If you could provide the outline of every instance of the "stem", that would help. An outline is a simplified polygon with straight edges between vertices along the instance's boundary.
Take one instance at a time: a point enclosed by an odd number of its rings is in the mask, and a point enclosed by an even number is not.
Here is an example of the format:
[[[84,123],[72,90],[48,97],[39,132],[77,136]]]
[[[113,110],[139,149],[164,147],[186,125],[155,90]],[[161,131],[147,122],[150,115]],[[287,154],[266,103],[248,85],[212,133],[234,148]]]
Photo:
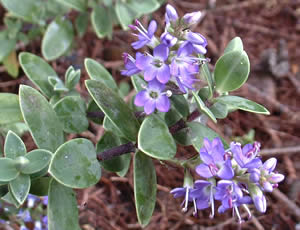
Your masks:
[[[99,161],[108,160],[112,159],[113,158],[127,153],[134,152],[136,148],[134,144],[131,142],[125,144],[109,149],[97,154],[97,158]]]

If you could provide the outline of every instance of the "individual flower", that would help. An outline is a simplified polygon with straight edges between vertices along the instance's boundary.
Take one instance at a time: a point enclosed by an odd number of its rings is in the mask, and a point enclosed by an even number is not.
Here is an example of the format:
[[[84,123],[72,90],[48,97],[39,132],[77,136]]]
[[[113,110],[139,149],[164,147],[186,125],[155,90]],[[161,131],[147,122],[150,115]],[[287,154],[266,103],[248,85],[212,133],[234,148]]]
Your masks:
[[[142,71],[140,69],[136,67],[135,60],[132,56],[127,53],[123,53],[123,57],[126,70],[121,70],[121,73],[122,75],[131,76],[140,72]],[[144,55],[139,52],[136,53],[136,58],[137,58]]]
[[[48,196],[44,196],[42,200],[42,203],[47,206],[48,204]]]
[[[173,194],[174,198],[184,197],[183,203],[182,203],[184,206],[182,210],[185,212],[187,211],[188,202],[190,201],[191,203],[193,200],[193,199],[190,194],[190,192],[192,189],[193,188],[189,186],[185,186],[183,187],[178,187],[173,189],[170,193]]]
[[[135,35],[138,39],[138,41],[136,41],[131,44],[134,49],[139,49],[146,45],[148,45],[152,47],[155,45],[156,41],[154,34],[156,32],[157,28],[157,24],[155,20],[152,20],[149,24],[147,31],[140,22],[136,19],[135,22],[136,25],[129,25],[130,28],[139,32],[138,34],[132,34]]]
[[[231,141],[230,148],[230,149],[233,154],[233,156],[235,160],[241,168],[250,168],[248,169],[255,168],[259,168],[262,164],[261,160],[258,157],[257,159],[257,155],[260,149],[260,143],[256,142],[253,144],[246,144],[242,149],[240,143],[232,142]]]
[[[284,175],[282,174],[273,172],[276,166],[277,162],[276,158],[270,158],[258,169],[253,169],[250,174],[250,179],[260,185],[263,190],[267,192],[272,192],[274,188],[278,187],[278,183],[284,180]]]
[[[32,220],[31,216],[29,211],[27,210],[23,211],[25,210],[20,209],[17,215],[17,217],[21,218],[24,222],[31,222]]]
[[[220,177],[222,179],[230,179],[234,176],[234,172],[232,166],[231,161],[227,154],[225,154],[224,146],[223,145],[221,139],[217,137],[212,142],[208,139],[206,138],[205,137],[203,142],[204,146],[204,147],[200,149],[200,158],[204,162],[196,167],[196,171],[199,175],[204,177],[206,178],[210,178],[216,176]]]
[[[167,25],[171,23],[175,23],[177,21],[178,17],[178,16],[177,12],[175,8],[169,4],[167,4],[166,7],[165,20]]]
[[[166,92],[163,92],[165,88],[165,85],[160,83],[155,79],[148,83],[148,87],[144,90],[143,90],[138,93],[137,94],[135,98],[134,103],[136,106],[143,106],[144,108],[145,113],[149,115],[149,114],[153,113],[155,109],[159,110],[161,112],[165,112],[169,111],[170,107],[170,101],[168,97]]]
[[[195,199],[196,201],[196,208],[200,210],[206,209],[207,208],[211,206],[211,212],[210,217],[212,218],[214,215],[214,185],[211,181],[201,180],[196,180],[194,184],[194,188],[191,192],[190,194],[191,198]]]
[[[27,198],[27,207],[30,208],[34,207],[36,201],[39,201],[39,198],[31,194],[29,194]]]
[[[216,188],[215,199],[221,201],[222,205],[218,208],[218,212],[221,213],[225,212],[228,209],[233,209],[233,212],[235,212],[240,222],[242,221],[238,208],[241,205],[246,204],[250,204],[252,201],[250,196],[243,196],[243,194],[242,190],[234,181],[228,180],[220,180],[218,183]]]
[[[188,27],[194,24],[197,24],[200,20],[202,15],[203,14],[199,11],[196,12],[188,13],[183,16],[183,20],[184,22],[187,26]]]
[[[162,42],[164,44],[169,47],[171,47],[175,45],[177,43],[178,39],[170,33],[166,31],[161,35],[160,39]]]
[[[192,53],[200,54],[204,54],[208,51],[206,50],[207,42],[206,38],[202,35],[198,33],[190,32],[190,31],[186,33],[185,36],[186,41],[182,43],[179,49],[180,50],[187,50],[187,52]]]
[[[136,62],[136,67],[144,71],[144,78],[146,81],[150,81],[156,78],[159,82],[164,84],[168,82],[170,78],[170,71],[169,66],[164,62],[168,59],[169,53],[169,49],[166,45],[162,44],[161,44],[154,48],[152,57],[150,54],[137,57]]]
[[[256,208],[259,212],[264,213],[266,212],[267,205],[266,203],[266,199],[260,187],[255,184],[251,183],[248,184],[248,189],[251,196],[254,204]]]

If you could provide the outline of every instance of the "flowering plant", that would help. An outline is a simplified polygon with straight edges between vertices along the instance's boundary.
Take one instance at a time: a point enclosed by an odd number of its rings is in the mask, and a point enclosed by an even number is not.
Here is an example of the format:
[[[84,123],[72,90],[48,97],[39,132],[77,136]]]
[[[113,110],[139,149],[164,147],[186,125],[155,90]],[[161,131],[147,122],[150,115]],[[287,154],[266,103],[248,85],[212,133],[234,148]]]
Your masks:
[[[135,33],[138,40],[132,43],[134,49],[149,47],[149,52],[138,52],[134,55],[124,54],[125,69],[120,72],[124,75],[130,77],[136,92],[134,99],[128,103],[124,102],[122,92],[110,74],[102,65],[91,59],[85,59],[85,67],[91,79],[84,81],[91,99],[88,104],[74,88],[80,79],[80,71],[71,67],[66,71],[64,83],[48,63],[38,56],[24,52],[19,55],[20,64],[26,75],[38,89],[21,84],[19,96],[12,94],[1,94],[2,98],[15,102],[8,105],[14,109],[14,114],[6,114],[11,122],[25,122],[38,148],[27,153],[24,143],[16,133],[9,131],[6,137],[4,148],[4,157],[0,158],[0,194],[2,199],[18,207],[24,203],[29,194],[48,195],[49,201],[47,212],[49,230],[69,230],[79,229],[77,205],[73,189],[80,189],[92,186],[98,182],[101,176],[101,168],[125,176],[130,165],[131,157],[130,153],[134,152],[133,168],[134,172],[134,192],[138,221],[143,226],[148,225],[154,209],[156,198],[156,173],[152,159],[172,163],[185,169],[185,177],[183,187],[173,189],[171,193],[176,197],[184,197],[184,211],[188,210],[188,203],[193,202],[196,216],[197,211],[210,207],[212,218],[215,211],[215,200],[222,202],[217,211],[221,213],[231,208],[241,221],[239,210],[240,205],[248,211],[247,204],[253,203],[260,212],[266,212],[266,199],[262,192],[270,192],[285,176],[274,172],[276,159],[272,158],[262,163],[259,155],[260,145],[256,142],[242,146],[234,141],[229,145],[214,131],[205,125],[209,119],[215,123],[237,109],[262,114],[269,114],[268,110],[255,102],[236,96],[230,96],[229,93],[241,87],[249,76],[249,60],[240,38],[234,38],[228,45],[211,73],[209,59],[205,57],[208,42],[203,35],[191,31],[190,26],[199,22],[202,16],[200,12],[189,13],[180,18],[172,5],[167,5],[165,17],[166,22],[164,32],[157,38],[157,22],[151,21],[147,29],[138,21],[129,26]],[[77,138],[66,141],[65,134],[72,133],[79,134],[87,130],[90,121],[102,125],[106,131],[96,145],[86,138]],[[180,159],[175,156],[178,144],[185,146],[192,146],[200,153],[191,158]],[[195,170],[203,179],[193,181],[191,170]]]

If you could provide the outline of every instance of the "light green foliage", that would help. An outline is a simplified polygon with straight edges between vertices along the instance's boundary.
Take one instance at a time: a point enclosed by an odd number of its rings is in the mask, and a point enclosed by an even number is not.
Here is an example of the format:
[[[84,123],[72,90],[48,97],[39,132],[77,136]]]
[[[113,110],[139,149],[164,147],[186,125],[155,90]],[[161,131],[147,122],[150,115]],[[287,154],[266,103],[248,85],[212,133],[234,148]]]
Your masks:
[[[210,119],[216,123],[217,123],[216,117],[214,115],[201,99],[198,95],[197,93],[193,92],[192,92],[197,105],[199,110],[209,117]]]
[[[16,169],[14,160],[13,160],[9,158],[0,158],[0,181],[3,182],[8,182],[16,178],[19,174],[18,170]]]
[[[39,172],[43,169],[48,166],[52,157],[52,153],[46,150],[41,149],[37,149],[35,150],[34,150],[25,155],[25,159],[26,157],[29,161],[29,163],[20,171],[24,174],[33,174]]]
[[[231,51],[243,51],[243,45],[242,41],[240,37],[236,37],[234,38],[229,42],[224,51],[224,53],[227,53]]]
[[[98,6],[94,8],[91,15],[91,21],[94,29],[98,37],[101,38],[107,37],[111,38],[112,34],[113,28],[112,20],[110,10],[105,7],[100,7]]]
[[[26,153],[26,147],[25,145],[19,136],[17,136],[14,132],[10,131],[9,131],[6,137],[5,142],[4,149],[5,157],[12,159],[16,159],[17,157],[24,156]]]
[[[86,9],[86,5],[87,1],[85,0],[57,0],[57,1],[62,3],[79,11],[85,11]]]
[[[29,175],[20,174],[17,178],[11,181],[10,181],[9,185],[10,191],[12,195],[19,204],[23,204],[27,197],[29,193],[30,185],[31,184],[30,177]]]
[[[18,122],[23,120],[21,112],[19,106],[19,100],[17,95],[9,93],[0,93],[0,125],[5,124],[13,123]]]
[[[139,151],[135,154],[134,163],[134,190],[135,202],[138,220],[142,227],[145,227],[150,221],[155,206],[156,198],[157,185],[155,168],[152,161],[150,157]]]

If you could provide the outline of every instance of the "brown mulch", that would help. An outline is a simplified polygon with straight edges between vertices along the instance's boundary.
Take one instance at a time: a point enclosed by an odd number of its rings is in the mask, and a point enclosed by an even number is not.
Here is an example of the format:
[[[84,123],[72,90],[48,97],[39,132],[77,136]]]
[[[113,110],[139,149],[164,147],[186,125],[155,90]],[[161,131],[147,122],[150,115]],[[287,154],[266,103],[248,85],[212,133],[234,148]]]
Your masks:
[[[300,192],[300,182],[299,178],[300,164],[299,150],[292,154],[279,150],[284,147],[300,147],[300,12],[300,0],[225,0],[221,1],[207,0],[169,0],[168,2],[177,8],[180,15],[197,10],[205,10],[206,14],[203,20],[193,29],[208,38],[208,52],[207,57],[211,58],[212,65],[222,53],[227,43],[235,36],[241,37],[251,62],[251,72],[249,82],[233,94],[248,98],[264,105],[269,109],[272,115],[266,116],[237,111],[230,114],[228,118],[218,122],[218,126],[211,123],[208,125],[229,140],[234,136],[242,136],[254,128],[256,140],[262,143],[262,148],[266,150],[277,148],[279,152],[276,156],[278,160],[277,170],[286,175],[286,179],[279,186],[279,193],[268,194],[268,210],[263,216],[250,207],[255,217],[239,226],[229,211],[221,215],[217,214],[214,219],[209,219],[209,210],[199,212],[199,218],[192,217],[192,209],[186,213],[181,213],[180,200],[173,199],[169,192],[172,188],[181,186],[183,178],[183,172],[172,165],[165,165],[155,162],[158,181],[157,201],[154,213],[150,223],[145,229],[195,230],[206,229],[295,229],[300,217],[294,208],[286,199],[299,206]],[[133,189],[133,172],[131,167],[125,178],[118,178],[116,174],[104,172],[101,179],[97,185],[91,188],[78,191],[78,201],[80,208],[80,221],[82,228],[87,230],[96,229],[110,230],[133,229],[141,229],[137,221],[135,211]],[[91,29],[82,39],[75,42],[76,47],[70,56],[59,59],[51,63],[61,77],[70,64],[83,69],[81,83],[77,88],[83,97],[87,96],[86,90],[83,83],[88,77],[84,70],[83,61],[85,57],[90,57],[102,63],[107,67],[118,82],[130,80],[121,76],[119,72],[123,65],[121,57],[122,52],[135,53],[129,44],[135,39],[127,32],[116,27],[112,40],[98,40]],[[1,68],[0,91],[17,93],[19,84],[30,84],[29,80],[23,74],[16,80],[12,80]],[[98,141],[102,131],[98,126],[91,125],[90,131],[81,135],[91,137]],[[40,54],[40,42],[36,41],[27,47],[26,51]],[[164,6],[158,11],[151,16],[160,23],[164,14]],[[279,76],[276,66],[284,62],[288,66],[287,71]],[[29,149],[35,148],[31,138],[26,134],[24,138]],[[275,55],[277,59],[276,65],[271,66],[267,63],[271,55]],[[193,149],[185,150],[180,148],[180,154],[186,156],[192,153]],[[142,21],[146,24],[151,17],[144,17]],[[272,156],[268,154],[263,160]],[[162,31],[163,25],[158,28]]]

